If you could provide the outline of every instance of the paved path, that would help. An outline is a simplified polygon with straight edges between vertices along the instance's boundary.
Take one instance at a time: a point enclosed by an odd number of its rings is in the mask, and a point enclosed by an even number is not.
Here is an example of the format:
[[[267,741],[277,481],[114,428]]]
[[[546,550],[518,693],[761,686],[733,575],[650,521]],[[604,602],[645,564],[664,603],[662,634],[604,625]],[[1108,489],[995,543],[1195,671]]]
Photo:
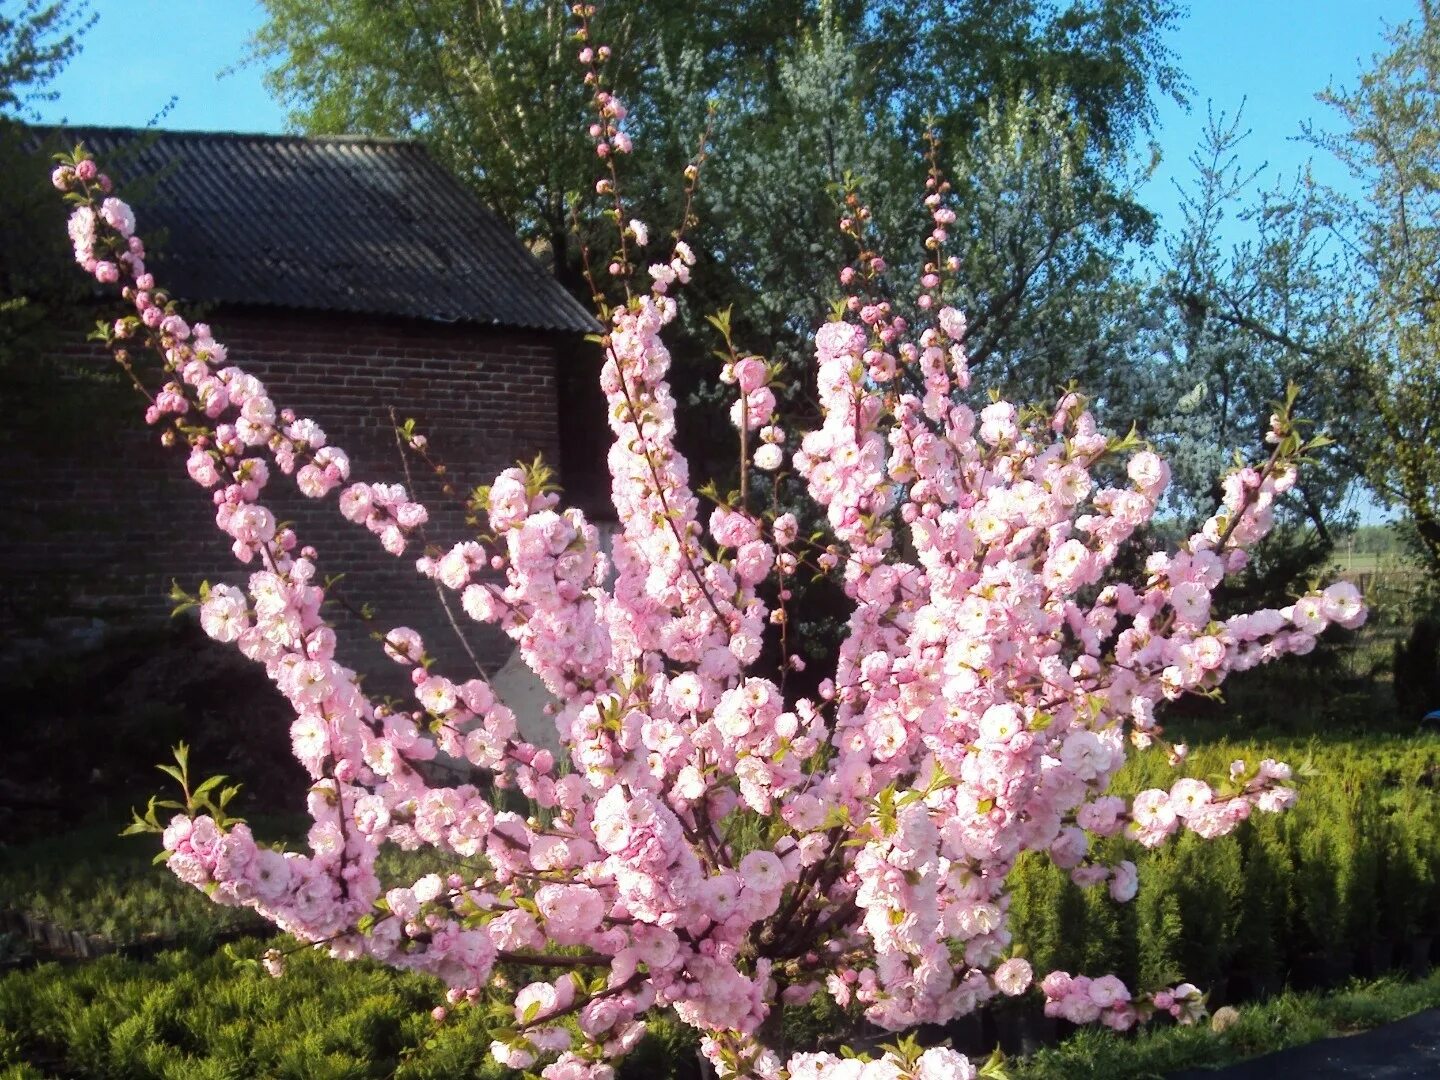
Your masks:
[[[1440,1080],[1440,1009],[1431,1009],[1406,1019],[1359,1035],[1333,1038],[1256,1058],[1240,1064],[1215,1070],[1194,1069],[1171,1075],[1170,1080],[1335,1080]]]

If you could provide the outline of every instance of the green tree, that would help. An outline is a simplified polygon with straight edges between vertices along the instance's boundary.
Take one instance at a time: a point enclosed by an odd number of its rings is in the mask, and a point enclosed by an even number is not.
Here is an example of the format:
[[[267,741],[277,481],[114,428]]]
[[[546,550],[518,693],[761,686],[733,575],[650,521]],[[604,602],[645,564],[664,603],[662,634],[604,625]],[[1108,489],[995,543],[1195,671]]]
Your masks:
[[[65,397],[42,385],[53,373],[53,349],[61,333],[76,328],[74,309],[83,296],[64,248],[56,239],[59,226],[53,190],[48,187],[43,154],[37,152],[37,139],[22,122],[35,116],[35,104],[54,97],[48,85],[78,50],[80,38],[93,21],[84,4],[30,0],[18,4],[0,1],[0,396],[41,412],[40,420],[49,419]]]
[[[1162,39],[1178,16],[1172,0],[996,0],[902,4],[889,0],[756,0],[701,7],[643,0],[601,9],[600,36],[615,47],[614,88],[629,103],[641,153],[627,164],[642,215],[657,223],[672,220],[666,200],[713,103],[718,107],[701,203],[700,246],[714,256],[687,322],[698,327],[696,305],[747,312],[736,333],[744,347],[790,361],[808,360],[809,313],[830,293],[845,249],[836,241],[810,242],[834,230],[833,188],[851,175],[877,212],[893,265],[918,264],[923,131],[939,130],[949,170],[969,202],[958,248],[971,252],[963,295],[974,328],[971,346],[984,382],[1043,391],[1069,376],[1100,377],[1129,363],[1118,348],[1133,286],[1125,280],[1125,246],[1148,240],[1154,223],[1132,197],[1135,152],[1151,128],[1156,93],[1178,93],[1181,80]],[[557,274],[581,294],[568,204],[593,184],[594,160],[582,136],[586,100],[566,31],[566,5],[548,0],[511,3],[265,0],[270,19],[254,40],[254,58],[271,66],[269,81],[301,129],[421,137],[541,252],[551,254]],[[708,359],[708,345],[680,355]]]
[[[1220,207],[1235,204],[1240,172],[1231,159],[1236,137],[1234,127],[1211,139],[1217,151],[1205,167],[1190,240],[1177,251],[1171,293],[1188,323],[1187,345],[1238,386],[1253,372],[1272,383],[1297,374],[1307,393],[1306,412],[1324,421],[1339,444],[1293,497],[1320,533],[1352,480],[1362,477],[1383,502],[1403,508],[1408,516],[1406,534],[1412,537],[1436,581],[1440,581],[1440,327],[1440,11],[1432,0],[1420,0],[1418,17],[1389,31],[1387,51],[1377,55],[1352,89],[1332,87],[1318,96],[1341,119],[1340,131],[1306,130],[1312,145],[1331,154],[1349,170],[1358,198],[1302,179],[1294,190],[1262,198],[1247,211],[1255,239],[1226,262],[1205,242]]]
[[[920,4],[881,5],[874,16],[893,52],[882,69],[882,107],[900,117],[905,142],[918,146],[921,132],[932,124],[950,151],[945,160],[964,210],[953,231],[963,263],[955,302],[968,316],[967,346],[978,385],[1034,397],[1076,378],[1120,424],[1139,407],[1134,381],[1145,338],[1144,284],[1132,256],[1155,241],[1155,219],[1133,194],[1154,163],[1154,148],[1147,146],[1160,96],[1184,101],[1184,79],[1164,39],[1181,14],[1169,0],[1074,0],[1066,4],[1018,0],[926,0]]]
[[[695,425],[692,430],[727,430],[728,391],[715,377],[704,315],[731,307],[734,338],[740,346],[784,363],[792,374],[786,381],[791,415],[803,414],[811,383],[804,375],[813,352],[812,335],[827,302],[839,294],[837,272],[851,256],[837,226],[840,191],[848,183],[862,184],[866,198],[892,230],[897,209],[914,207],[921,180],[896,191],[896,164],[911,159],[892,117],[871,112],[872,80],[839,16],[828,9],[788,43],[761,91],[752,86],[712,87],[708,60],[696,47],[663,64],[654,88],[656,116],[695,117],[710,113],[712,150],[698,194],[692,242],[714,256],[680,297],[682,322],[693,334],[677,348],[676,388],[691,407],[713,412],[714,424]],[[690,135],[680,123],[649,132],[639,145],[659,149],[658,159],[647,162],[658,190],[682,167]],[[702,436],[686,442],[685,450],[702,475],[723,478],[737,466],[733,445]],[[674,217],[678,207],[655,207],[656,221]],[[915,226],[920,216],[912,211],[904,224]]]
[[[1060,93],[1023,92],[1012,99],[991,104],[979,118],[974,135],[959,146],[950,165],[962,217],[954,223],[952,251],[961,259],[951,303],[967,314],[966,347],[979,385],[1013,395],[1044,396],[1075,379],[1120,425],[1129,421],[1137,408],[1135,376],[1144,335],[1144,283],[1133,263],[1132,249],[1152,242],[1155,221],[1134,199],[1133,190],[1149,166],[1127,170],[1127,157],[1116,150],[1097,154],[1094,136]]]
[[[1440,581],[1440,11],[1432,0],[1420,0],[1418,17],[1389,31],[1389,51],[1376,56],[1353,90],[1330,88],[1320,97],[1339,114],[1345,129],[1332,136],[1311,134],[1314,141],[1337,156],[1365,191],[1361,201],[1333,200],[1354,246],[1343,294],[1354,330],[1346,358],[1354,367],[1374,405],[1375,420],[1363,445],[1368,478],[1381,497],[1405,508],[1432,576]]]
[[[805,369],[813,328],[793,315],[838,292],[834,273],[849,253],[834,234],[835,190],[851,177],[873,212],[878,245],[895,267],[897,300],[905,297],[923,259],[919,200],[926,164],[919,151],[931,133],[940,139],[939,163],[953,182],[962,214],[950,231],[962,262],[950,300],[969,316],[967,344],[979,387],[1042,395],[1075,377],[1118,411],[1128,410],[1138,284],[1127,249],[1151,241],[1155,222],[1132,195],[1150,162],[1134,152],[1150,125],[1156,93],[1178,93],[1179,79],[1160,37],[1176,16],[1168,4],[1143,2],[1050,4],[1005,0],[991,3],[870,4],[858,22],[826,7],[779,65],[770,96],[722,95],[721,115],[742,118],[720,136],[707,182],[710,218],[724,222],[713,246],[740,274],[730,293],[770,318],[746,344]],[[799,223],[819,227],[806,248],[795,244]]]
[[[1263,172],[1242,165],[1244,132],[1240,117],[1210,116],[1202,144],[1191,158],[1194,180],[1182,195],[1182,226],[1166,241],[1159,285],[1166,320],[1149,396],[1148,426],[1159,433],[1175,472],[1174,507],[1187,524],[1209,513],[1218,495],[1213,483],[1237,449],[1263,455],[1270,403],[1280,398],[1290,382],[1301,388],[1300,413],[1337,441],[1324,451],[1321,467],[1309,469],[1278,506],[1281,527],[1260,551],[1281,587],[1313,568],[1352,523],[1354,498],[1364,471],[1355,436],[1366,414],[1363,387],[1350,364],[1335,362],[1351,348],[1352,330],[1336,300],[1335,287],[1346,261],[1335,237],[1328,194],[1316,186],[1306,170],[1290,181],[1262,188]]]
[[[48,85],[78,51],[80,37],[94,21],[85,4],[64,0],[4,0],[0,5],[0,114],[11,119],[33,116],[35,103],[54,99]]]
[[[586,88],[581,84],[569,4],[560,0],[323,0],[264,0],[270,19],[254,37],[252,58],[270,65],[268,85],[290,107],[292,123],[310,133],[358,133],[419,138],[538,251],[550,257],[557,275],[580,293],[578,252],[571,237],[571,201],[589,190],[595,172],[593,151],[582,135],[589,118]],[[647,89],[660,64],[691,46],[710,59],[711,89],[728,77],[743,81],[770,68],[809,6],[801,0],[752,0],[734,5],[698,6],[640,1],[605,11],[602,34],[615,51],[613,89],[626,100],[639,127],[653,127],[657,121]],[[686,118],[697,134],[704,115]]]
[[[560,276],[573,279],[571,260],[565,258],[569,225],[566,198],[576,192],[585,162],[584,141],[563,136],[581,123],[585,103],[568,37],[568,4],[543,0],[520,3],[432,2],[267,0],[269,18],[252,43],[254,57],[274,64],[266,77],[272,92],[290,108],[290,122],[312,135],[356,133],[419,138],[496,211],[534,244],[550,244]]]
[[[1185,83],[1164,38],[1179,20],[1179,8],[1166,0],[921,0],[913,3],[878,3],[869,11],[882,79],[879,92],[900,116],[912,141],[935,119],[947,141],[958,142],[976,134],[986,114],[986,102],[1011,102],[1028,92],[1050,93],[1062,99],[1069,114],[1089,132],[1097,155],[1133,147],[1151,131],[1157,94],[1179,96]]]

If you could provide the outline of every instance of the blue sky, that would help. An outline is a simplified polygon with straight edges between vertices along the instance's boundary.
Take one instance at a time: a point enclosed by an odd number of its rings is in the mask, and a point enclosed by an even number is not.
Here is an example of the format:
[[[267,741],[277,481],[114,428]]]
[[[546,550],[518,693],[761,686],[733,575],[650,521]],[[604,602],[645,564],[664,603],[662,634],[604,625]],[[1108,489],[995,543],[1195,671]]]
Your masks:
[[[1417,0],[1192,0],[1189,15],[1169,40],[1193,88],[1188,112],[1171,102],[1161,103],[1157,135],[1163,156],[1160,168],[1142,198],[1168,224],[1177,224],[1179,200],[1174,181],[1185,182],[1195,174],[1187,160],[1203,138],[1208,108],[1232,116],[1243,107],[1242,128],[1251,131],[1239,150],[1250,169],[1266,165],[1269,180],[1292,177],[1311,157],[1318,180],[1344,187],[1344,171],[1297,139],[1303,122],[1310,119],[1320,128],[1334,128],[1329,110],[1314,99],[1327,85],[1352,86],[1374,53],[1385,50],[1384,28],[1413,19],[1418,8]]]
[[[257,66],[222,75],[243,60],[249,35],[265,20],[262,6],[249,0],[91,0],[90,7],[99,18],[82,40],[81,52],[52,86],[59,98],[39,108],[43,120],[110,126],[145,126],[152,123],[169,129],[277,132],[284,130],[284,110],[270,99],[262,84],[262,72]],[[174,107],[161,117],[173,97]]]
[[[1142,195],[1170,227],[1178,224],[1174,182],[1193,175],[1186,160],[1200,140],[1208,106],[1231,115],[1244,104],[1244,123],[1253,132],[1241,149],[1251,167],[1269,164],[1269,175],[1292,175],[1312,154],[1294,139],[1305,119],[1325,122],[1326,114],[1313,95],[1331,82],[1352,83],[1361,63],[1383,47],[1383,24],[1405,21],[1415,15],[1416,0],[1192,0],[1189,15],[1169,40],[1193,87],[1189,112],[1169,102],[1162,103],[1158,134],[1163,164]],[[241,67],[249,35],[264,21],[263,8],[250,0],[91,0],[99,20],[84,40],[83,51],[55,84],[58,100],[40,106],[43,120],[125,126],[159,125],[165,128],[277,132],[285,130],[284,110],[267,95],[258,66]],[[1316,160],[1321,180],[1344,181],[1327,161]]]

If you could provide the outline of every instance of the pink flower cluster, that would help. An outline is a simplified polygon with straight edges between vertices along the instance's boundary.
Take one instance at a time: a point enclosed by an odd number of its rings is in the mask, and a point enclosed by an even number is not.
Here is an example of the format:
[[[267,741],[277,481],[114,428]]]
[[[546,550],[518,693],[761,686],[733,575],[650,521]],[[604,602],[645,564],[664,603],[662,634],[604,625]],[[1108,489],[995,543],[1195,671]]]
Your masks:
[[[825,1053],[805,1053],[793,1055],[787,1067],[790,1080],[973,1080],[978,1074],[974,1065],[965,1056],[945,1047],[932,1047],[921,1052],[912,1061],[906,1061],[889,1052],[876,1060],[859,1057],[841,1058]]]
[[[429,515],[424,506],[410,500],[403,486],[396,484],[374,484],[356,483],[345,489],[339,499],[339,511],[348,520],[362,525],[377,536],[385,550],[394,556],[404,552],[409,534],[426,523]],[[311,472],[296,477],[303,493],[319,498],[327,493],[335,478],[343,479],[344,473],[338,469],[328,476],[321,462],[304,467]]]
[[[1133,999],[1131,993],[1120,980],[1113,976],[1094,978],[1070,975],[1064,972],[1053,972],[1040,983],[1045,999],[1045,1014],[1079,1024],[1099,1022],[1116,1030],[1128,1030],[1158,1012],[1166,1013],[1183,1025],[1194,1024],[1205,1012],[1204,995],[1193,984],[1183,983],[1175,987],[1159,990],[1141,999]]]
[[[722,1075],[965,1078],[975,1069],[951,1050],[869,1062],[802,1053],[783,1064],[762,1040],[773,1010],[823,994],[890,1030],[946,1021],[1033,983],[1009,931],[1007,876],[1023,852],[1043,852],[1079,882],[1128,901],[1137,891],[1134,863],[1103,864],[1091,854],[1092,838],[1123,834],[1151,847],[1183,827],[1208,838],[1294,801],[1288,768],[1271,760],[1124,799],[1106,793],[1129,748],[1164,743],[1155,710],[1166,700],[1216,687],[1228,672],[1311,647],[1327,625],[1358,626],[1365,613],[1357,590],[1342,582],[1279,609],[1216,619],[1210,598],[1263,533],[1305,447],[1282,411],[1270,460],[1228,476],[1222,508],[1176,550],[1151,554],[1140,580],[1124,581],[1116,561],[1154,514],[1169,474],[1157,455],[1104,435],[1076,393],[1044,411],[999,401],[971,409],[963,316],[940,303],[939,261],[926,272],[920,327],[866,292],[885,268],[876,256],[843,277],[853,288],[843,314],[815,334],[821,426],[803,437],[792,463],[829,522],[826,542],[803,541],[794,516],[721,503],[704,514],[676,442],[664,330],[695,256],[679,240],[651,272],[652,288],[611,312],[601,379],[614,438],[608,460],[620,530],[608,559],[583,513],[559,510],[538,469],[508,469],[487,489],[489,531],[422,555],[416,569],[457,596],[467,617],[500,627],[555,696],[554,720],[567,762],[519,738],[515,716],[483,678],[450,679],[430,662],[419,634],[402,626],[382,635],[385,654],[410,672],[413,702],[374,702],[337,655],[315,553],[260,501],[276,474],[317,500],[338,491],[339,511],[398,556],[428,515],[398,484],[351,481],[349,459],[316,424],[276,405],[258,379],[231,364],[205,325],[189,326],[146,271],[131,212],[85,157],[57,169],[55,185],[80,197],[69,227],[81,267],[120,288],[134,310],[107,329],[116,349],[153,348],[165,361],[147,416],[167,444],[182,443],[238,560],[257,565],[245,586],[209,586],[198,600],[204,630],[262,664],[293,707],[293,751],[311,774],[309,855],[274,851],[204,815],[177,818],[163,834],[173,871],[222,902],[250,906],[303,940],[442,977],[454,1005],[482,996],[497,965],[560,970],[513,993],[514,1025],[491,1049],[497,1061],[557,1080],[601,1080],[642,1035],[645,1014],[665,1006],[704,1032],[704,1048]],[[767,634],[785,634],[789,582],[803,567],[836,576],[852,606],[833,675],[811,701],[755,669]],[[1053,1014],[1123,1027],[1156,1008],[1187,1017],[1202,1004],[1191,987],[1137,999],[1118,980],[1054,974],[1040,983]],[[734,420],[779,452],[774,395],[764,361],[737,352],[724,373],[742,395]],[[381,882],[375,859],[384,845],[437,852],[436,870],[410,882]],[[601,156],[628,149],[620,102],[598,97]],[[952,216],[934,183],[927,201],[936,260]],[[512,787],[532,801],[523,815],[495,795]],[[651,238],[634,220],[624,234],[640,246]]]
[[[777,422],[775,393],[771,386],[771,373],[763,358],[756,356],[742,356],[725,363],[720,376],[722,382],[736,385],[741,394],[730,410],[731,424],[745,432],[758,431],[760,441],[751,458],[755,467],[772,473],[784,463],[784,430]],[[661,276],[652,268],[658,286]]]

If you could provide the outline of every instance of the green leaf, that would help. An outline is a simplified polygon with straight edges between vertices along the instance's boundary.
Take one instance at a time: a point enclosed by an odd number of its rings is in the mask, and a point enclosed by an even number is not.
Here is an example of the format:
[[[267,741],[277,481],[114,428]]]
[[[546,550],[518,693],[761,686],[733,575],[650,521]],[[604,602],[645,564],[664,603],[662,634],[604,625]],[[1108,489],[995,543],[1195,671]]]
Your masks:
[[[720,311],[705,316],[706,322],[715,328],[728,341],[731,336],[731,321],[732,307],[728,306]]]
[[[979,1075],[990,1080],[1009,1080],[1009,1073],[1005,1070],[1006,1059],[1001,1049],[997,1046],[979,1071]]]
[[[185,779],[181,770],[175,766],[163,764],[155,766],[156,768],[177,781],[183,784]]]
[[[227,778],[223,774],[210,777],[201,783],[192,793],[192,799],[197,801],[201,799],[225,781]]]

